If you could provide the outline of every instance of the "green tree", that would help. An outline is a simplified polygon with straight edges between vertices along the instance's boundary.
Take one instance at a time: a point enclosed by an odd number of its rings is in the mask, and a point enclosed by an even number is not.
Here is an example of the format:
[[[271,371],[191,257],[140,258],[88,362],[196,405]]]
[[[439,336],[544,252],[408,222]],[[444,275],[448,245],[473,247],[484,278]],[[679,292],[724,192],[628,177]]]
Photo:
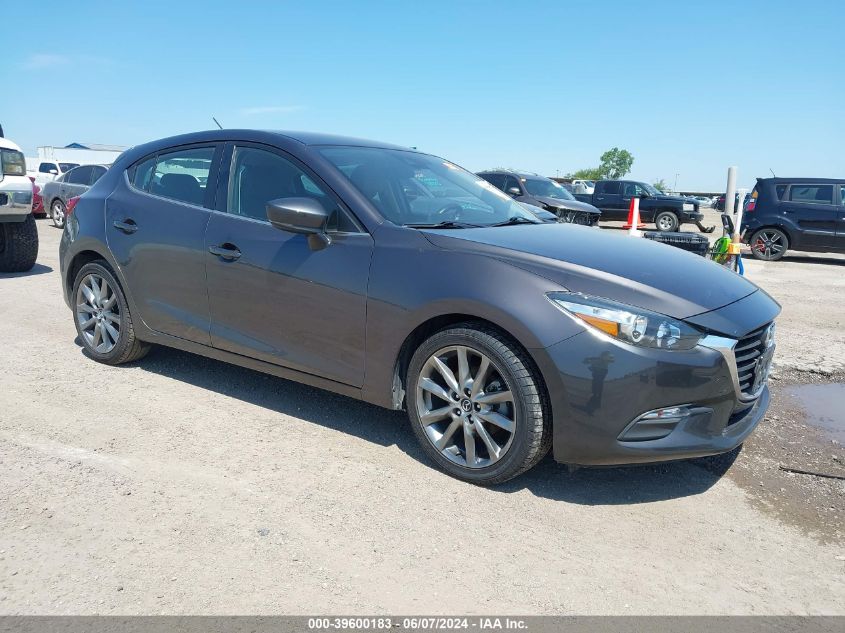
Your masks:
[[[663,179],[662,178],[652,183],[653,187],[658,190],[665,193],[665,192],[669,191],[668,183]]]
[[[633,155],[626,150],[615,147],[601,154],[599,167],[581,169],[568,175],[569,178],[595,180],[621,178],[630,172],[634,159]]]
[[[626,150],[615,147],[601,155],[599,168],[606,178],[613,179],[621,178],[630,172],[634,159],[633,155]]]

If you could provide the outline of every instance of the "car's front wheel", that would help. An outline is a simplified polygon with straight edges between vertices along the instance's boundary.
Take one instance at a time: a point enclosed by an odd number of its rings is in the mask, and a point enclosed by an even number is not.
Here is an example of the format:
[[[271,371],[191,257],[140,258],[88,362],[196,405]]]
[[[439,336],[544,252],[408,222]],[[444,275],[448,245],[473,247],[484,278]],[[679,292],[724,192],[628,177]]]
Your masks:
[[[63,228],[65,223],[66,211],[65,205],[61,200],[57,199],[52,202],[50,215],[53,223],[57,228]]]
[[[753,234],[749,242],[753,256],[758,259],[765,261],[775,261],[781,259],[785,254],[788,248],[788,236],[781,230],[774,228],[765,228],[757,231]]]
[[[140,359],[149,351],[149,345],[137,339],[127,301],[121,287],[105,261],[96,261],[84,265],[77,274],[73,288],[73,305],[76,329],[83,346],[90,356],[103,363],[115,365]]]
[[[413,429],[425,452],[442,470],[455,477],[478,485],[492,485],[506,481],[531,468],[545,456],[551,445],[550,408],[542,381],[532,361],[516,342],[500,332],[483,324],[460,324],[436,333],[421,344],[412,357],[407,376],[407,406]]]

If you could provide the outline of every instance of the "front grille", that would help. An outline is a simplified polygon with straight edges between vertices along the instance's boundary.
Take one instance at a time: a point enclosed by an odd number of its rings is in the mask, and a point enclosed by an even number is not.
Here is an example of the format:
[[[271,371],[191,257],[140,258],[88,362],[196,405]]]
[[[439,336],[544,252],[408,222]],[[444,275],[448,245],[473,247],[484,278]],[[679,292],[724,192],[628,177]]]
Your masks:
[[[758,359],[768,350],[767,342],[770,324],[768,324],[739,339],[734,349],[739,387],[743,396],[750,397],[754,395],[754,386],[760,372],[768,372],[768,363],[759,363]]]

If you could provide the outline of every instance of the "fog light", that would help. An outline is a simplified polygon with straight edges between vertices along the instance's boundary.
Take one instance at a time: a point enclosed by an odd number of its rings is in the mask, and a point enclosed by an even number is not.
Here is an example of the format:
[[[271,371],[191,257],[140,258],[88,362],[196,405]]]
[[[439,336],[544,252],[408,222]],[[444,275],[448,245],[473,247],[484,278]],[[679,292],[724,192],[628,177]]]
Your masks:
[[[618,440],[628,442],[660,439],[670,434],[680,422],[688,418],[692,413],[688,405],[682,405],[652,410],[641,415],[629,424],[619,436]]]

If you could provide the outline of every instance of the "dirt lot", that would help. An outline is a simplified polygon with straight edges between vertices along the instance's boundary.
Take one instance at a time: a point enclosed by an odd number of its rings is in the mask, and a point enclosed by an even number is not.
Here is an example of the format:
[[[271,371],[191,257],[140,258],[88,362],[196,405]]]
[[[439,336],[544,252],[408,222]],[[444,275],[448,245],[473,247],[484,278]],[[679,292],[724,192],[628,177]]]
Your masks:
[[[779,325],[778,374],[771,413],[725,477],[690,462],[642,468],[568,471],[549,460],[507,486],[485,491],[451,479],[427,465],[402,415],[285,381],[172,350],[159,349],[137,364],[113,369],[88,360],[77,345],[70,313],[61,301],[57,255],[59,231],[40,220],[41,256],[30,275],[0,276],[0,525],[0,614],[182,613],[502,613],[845,614],[844,482],[779,471],[787,459],[816,470],[841,468],[842,447],[804,423],[804,412],[783,386],[797,382],[841,380],[845,365],[845,259],[798,255],[776,264],[749,263],[747,273],[785,306]]]

